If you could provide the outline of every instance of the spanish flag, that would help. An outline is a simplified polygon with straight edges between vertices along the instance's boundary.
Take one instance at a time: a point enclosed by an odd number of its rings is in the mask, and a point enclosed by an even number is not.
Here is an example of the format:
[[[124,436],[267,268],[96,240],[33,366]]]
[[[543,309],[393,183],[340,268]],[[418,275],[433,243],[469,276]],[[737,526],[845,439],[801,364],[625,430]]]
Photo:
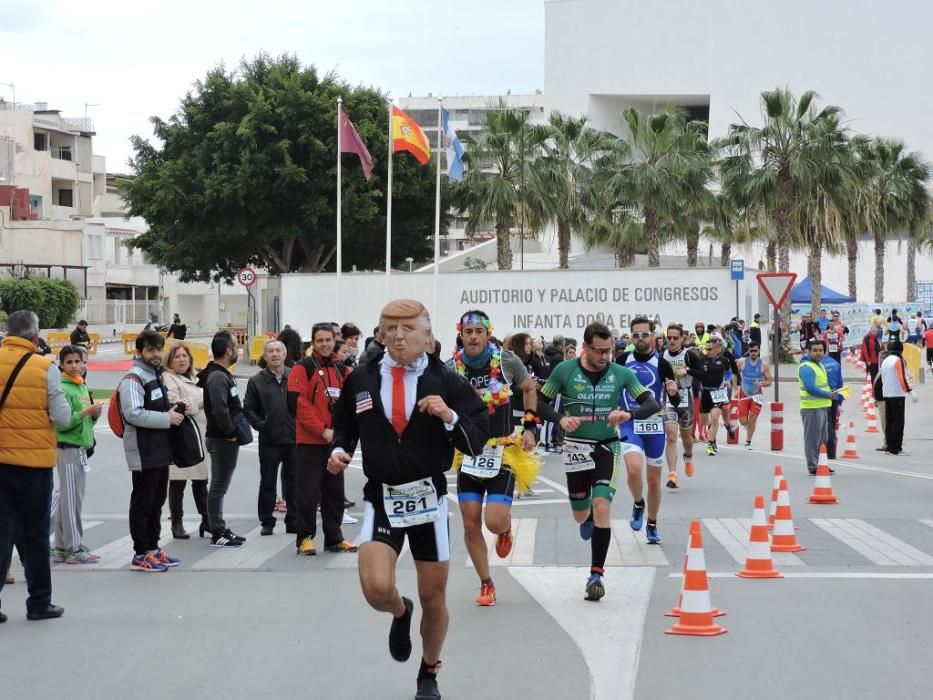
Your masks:
[[[393,152],[408,151],[422,166],[430,161],[430,148],[428,140],[422,129],[412,118],[399,108],[392,106],[392,124]]]

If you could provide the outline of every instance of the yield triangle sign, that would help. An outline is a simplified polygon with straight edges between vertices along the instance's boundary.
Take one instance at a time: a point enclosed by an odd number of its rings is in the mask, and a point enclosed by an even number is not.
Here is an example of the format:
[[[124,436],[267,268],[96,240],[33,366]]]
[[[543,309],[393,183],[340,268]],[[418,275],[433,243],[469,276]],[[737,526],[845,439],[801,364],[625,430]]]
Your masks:
[[[758,273],[757,278],[759,284],[770,301],[775,308],[779,308],[784,302],[790,291],[797,277],[796,273]]]

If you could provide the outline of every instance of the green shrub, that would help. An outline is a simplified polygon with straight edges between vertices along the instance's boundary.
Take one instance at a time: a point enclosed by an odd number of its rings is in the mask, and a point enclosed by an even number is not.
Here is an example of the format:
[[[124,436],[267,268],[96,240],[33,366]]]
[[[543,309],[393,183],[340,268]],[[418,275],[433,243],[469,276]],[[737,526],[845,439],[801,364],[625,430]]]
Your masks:
[[[80,300],[77,289],[70,281],[37,277],[33,278],[0,280],[0,309],[7,314],[22,310],[31,310],[39,316],[40,328],[63,328],[69,325],[78,309]]]

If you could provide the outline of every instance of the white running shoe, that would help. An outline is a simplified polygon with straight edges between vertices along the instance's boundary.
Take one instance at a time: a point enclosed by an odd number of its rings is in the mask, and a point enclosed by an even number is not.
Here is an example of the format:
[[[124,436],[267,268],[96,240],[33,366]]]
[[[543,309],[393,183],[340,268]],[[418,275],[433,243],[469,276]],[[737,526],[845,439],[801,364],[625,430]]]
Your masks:
[[[358,519],[352,516],[345,512],[344,511],[343,517],[342,524],[346,525],[347,524],[354,524],[358,523]]]

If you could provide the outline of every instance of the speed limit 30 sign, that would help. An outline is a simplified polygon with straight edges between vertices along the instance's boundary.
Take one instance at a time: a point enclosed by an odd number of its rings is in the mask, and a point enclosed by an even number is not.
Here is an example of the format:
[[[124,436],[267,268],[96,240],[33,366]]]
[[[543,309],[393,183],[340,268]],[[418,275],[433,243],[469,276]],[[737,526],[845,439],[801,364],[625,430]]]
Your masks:
[[[242,286],[249,287],[255,283],[257,278],[256,273],[251,267],[244,267],[237,272],[237,280]]]

